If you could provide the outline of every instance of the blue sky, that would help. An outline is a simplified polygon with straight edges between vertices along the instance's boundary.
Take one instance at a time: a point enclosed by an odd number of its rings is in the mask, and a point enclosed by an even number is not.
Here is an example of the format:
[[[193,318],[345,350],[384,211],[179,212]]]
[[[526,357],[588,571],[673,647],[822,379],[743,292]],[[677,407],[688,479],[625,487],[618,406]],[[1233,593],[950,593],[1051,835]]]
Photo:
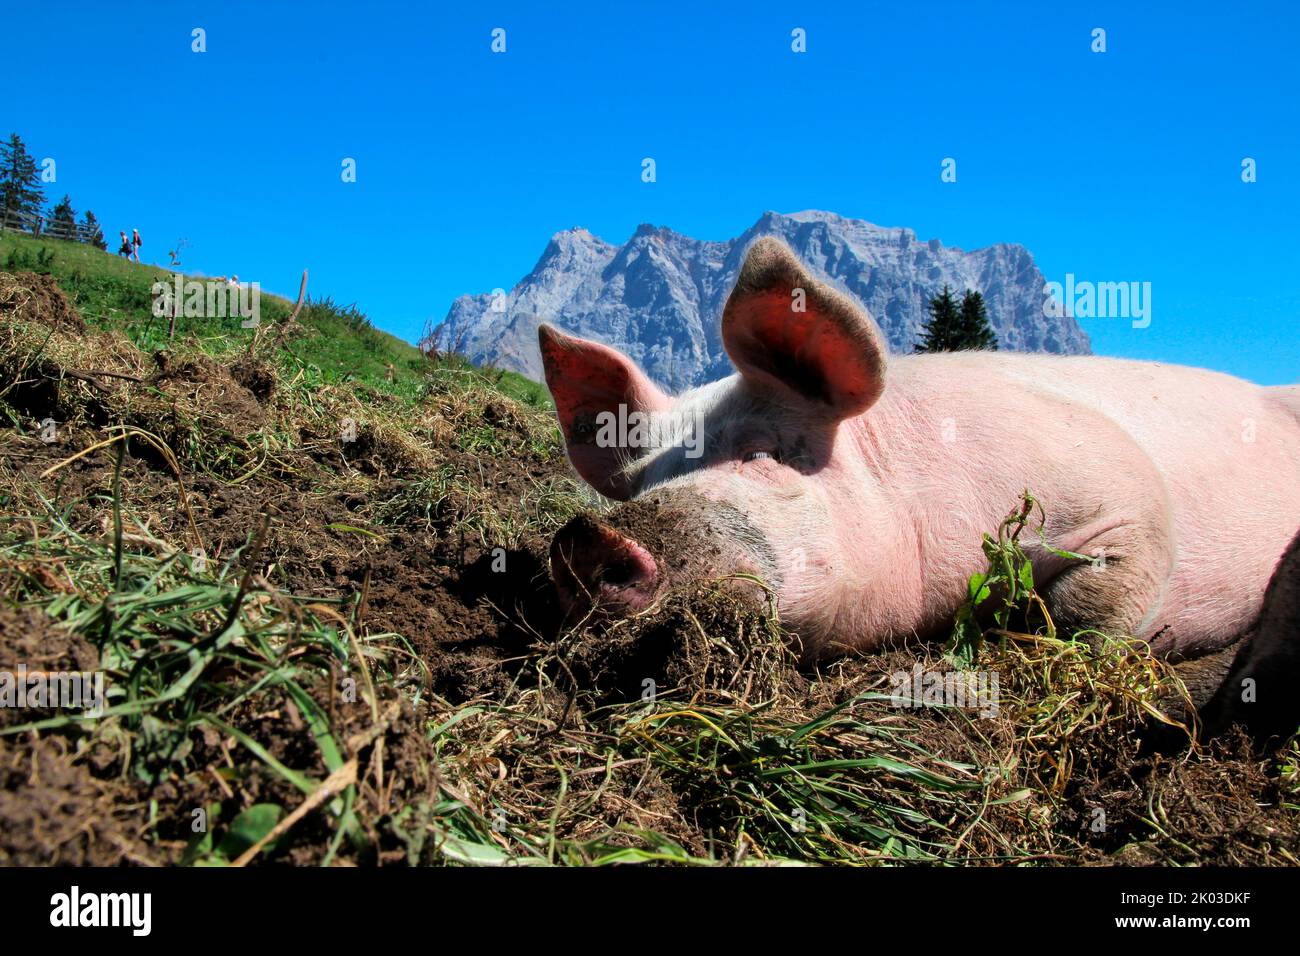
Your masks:
[[[1269,384],[1300,378],[1300,116],[1299,14],[1293,4],[1042,4],[874,3],[354,4],[323,1],[295,9],[280,3],[21,3],[6,11],[6,84],[0,132],[18,131],[38,158],[55,158],[59,179],[46,192],[94,209],[110,235],[138,226],[147,259],[163,263],[175,239],[186,237],[185,268],[260,281],[265,289],[293,294],[300,269],[311,267],[311,291],[358,304],[379,326],[411,340],[459,294],[511,286],[532,268],[552,233],[578,224],[615,243],[646,221],[701,238],[730,239],[768,210],[828,209],[969,249],[1004,241],[1026,244],[1049,280],[1151,281],[1153,322],[1144,330],[1121,318],[1084,321],[1097,352],[1214,367]],[[642,183],[640,162],[647,155],[657,162],[658,182]],[[790,31],[806,29],[808,53],[791,53]],[[939,180],[944,157],[957,159],[958,182]],[[1242,158],[1257,160],[1258,182],[1241,182]],[[357,183],[341,182],[342,158],[357,160]],[[1107,53],[1089,50],[1094,27],[1107,30]],[[206,29],[207,53],[190,52],[194,27]],[[507,53],[489,51],[495,27],[506,29]]]

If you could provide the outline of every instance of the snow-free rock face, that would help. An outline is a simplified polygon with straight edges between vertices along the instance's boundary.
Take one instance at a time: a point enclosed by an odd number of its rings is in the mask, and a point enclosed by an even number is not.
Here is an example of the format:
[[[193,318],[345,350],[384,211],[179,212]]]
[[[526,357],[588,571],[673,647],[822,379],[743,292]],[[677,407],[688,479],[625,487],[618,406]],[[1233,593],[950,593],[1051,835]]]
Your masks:
[[[476,362],[515,370],[538,381],[543,377],[535,330],[543,320],[577,335],[610,344],[629,355],[659,383],[673,392],[722,377],[733,371],[719,336],[720,315],[749,245],[761,235],[775,235],[786,242],[815,277],[829,281],[861,302],[883,330],[893,351],[910,353],[928,316],[927,303],[946,284],[959,293],[969,288],[982,292],[1001,349],[1072,354],[1090,353],[1089,339],[1072,317],[1050,318],[1043,311],[1045,279],[1025,247],[1005,243],[969,252],[936,241],[919,241],[910,229],[881,227],[817,210],[787,215],[768,212],[738,238],[723,242],[699,241],[664,228],[642,225],[623,246],[612,245],[578,227],[553,236],[536,267],[508,293],[461,296],[450,306],[443,339]]]

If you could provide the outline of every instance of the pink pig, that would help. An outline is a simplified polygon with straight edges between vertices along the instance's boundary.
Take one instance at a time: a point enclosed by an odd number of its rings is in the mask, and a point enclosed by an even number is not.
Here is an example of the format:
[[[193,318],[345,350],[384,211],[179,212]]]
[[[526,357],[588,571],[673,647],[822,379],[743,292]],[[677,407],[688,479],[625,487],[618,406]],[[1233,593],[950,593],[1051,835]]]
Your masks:
[[[603,495],[623,501],[648,497],[683,514],[681,534],[707,537],[719,559],[691,574],[751,571],[776,590],[783,622],[800,637],[807,658],[878,648],[898,638],[938,636],[950,624],[972,574],[985,568],[981,533],[994,530],[1028,488],[1045,508],[1047,540],[1057,548],[1096,557],[1093,562],[1070,562],[1032,545],[1035,577],[1059,625],[1144,637],[1156,652],[1179,660],[1221,651],[1252,628],[1271,573],[1300,523],[1300,387],[1262,387],[1213,371],[1118,359],[979,352],[889,357],[876,325],[855,301],[812,278],[783,243],[764,237],[753,244],[722,315],[722,339],[739,373],[672,398],[666,395],[619,351],[542,326],[538,332],[545,370],[572,464]],[[607,523],[578,518],[558,534],[552,549],[552,573],[570,601],[586,595],[623,613],[644,609],[679,572]],[[601,415],[620,408],[702,423],[701,456],[691,457],[681,444],[631,447],[599,441]]]

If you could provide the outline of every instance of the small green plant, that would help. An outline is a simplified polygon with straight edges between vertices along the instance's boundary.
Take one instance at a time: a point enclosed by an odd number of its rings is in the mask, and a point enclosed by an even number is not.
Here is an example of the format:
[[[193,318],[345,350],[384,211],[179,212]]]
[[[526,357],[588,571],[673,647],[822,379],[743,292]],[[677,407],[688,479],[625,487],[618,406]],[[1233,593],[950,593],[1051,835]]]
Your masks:
[[[1277,758],[1280,784],[1286,806],[1294,810],[1300,811],[1300,729],[1285,749],[1280,752]]]
[[[1036,514],[1038,520],[1034,529],[1045,549],[1060,557],[1087,562],[1093,560],[1087,556],[1058,549],[1048,544],[1044,533],[1045,515],[1039,501],[1026,489],[1019,505],[1000,524],[995,537],[987,533],[983,536],[982,548],[989,562],[988,570],[974,575],[969,579],[967,599],[958,612],[947,650],[948,656],[962,666],[969,666],[979,654],[986,630],[980,619],[992,609],[992,619],[998,630],[1008,629],[1015,614],[1023,614],[1030,628],[1036,615],[1049,639],[1056,639],[1056,627],[1044,601],[1035,588],[1032,563],[1020,544],[1020,536]]]
[[[1043,548],[1059,557],[1089,563],[1093,558],[1053,547],[1044,538],[1045,514],[1038,500],[1026,489],[1019,505],[1002,520],[995,535],[984,534],[983,549],[989,568],[970,577],[967,599],[957,615],[944,656],[961,669],[978,665],[1001,674],[1003,707],[1015,726],[1024,751],[1020,758],[1036,785],[1055,795],[1065,791],[1080,765],[1091,769],[1113,759],[1129,745],[1128,735],[1149,721],[1175,727],[1191,736],[1191,730],[1165,711],[1195,712],[1185,689],[1166,664],[1152,657],[1149,646],[1126,635],[1110,635],[1092,631],[1061,635],[1035,583],[1032,564],[1021,543],[1021,534],[1031,525]],[[985,640],[990,634],[999,638],[995,647]],[[1180,707],[1169,707],[1175,697],[1181,700]]]

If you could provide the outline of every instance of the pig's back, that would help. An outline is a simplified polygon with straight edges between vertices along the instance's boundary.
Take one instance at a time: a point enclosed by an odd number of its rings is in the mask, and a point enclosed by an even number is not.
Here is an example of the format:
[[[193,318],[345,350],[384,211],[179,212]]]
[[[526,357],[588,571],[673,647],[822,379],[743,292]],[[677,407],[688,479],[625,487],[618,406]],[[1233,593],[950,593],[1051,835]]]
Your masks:
[[[1067,357],[973,352],[950,357],[989,383],[999,382],[1012,393],[1022,389],[1063,403],[1061,419],[1041,425],[1045,440],[1059,444],[1061,456],[1108,456],[1109,449],[1089,448],[1083,431],[1062,426],[1074,416],[1091,411],[1107,417],[1131,436],[1164,480],[1177,557],[1162,613],[1149,631],[1157,634],[1166,624],[1180,650],[1189,636],[1193,644],[1231,639],[1252,624],[1259,603],[1241,600],[1241,594],[1262,595],[1280,555],[1300,525],[1300,388],[1262,387],[1222,373],[1173,365],[1096,357]]]

